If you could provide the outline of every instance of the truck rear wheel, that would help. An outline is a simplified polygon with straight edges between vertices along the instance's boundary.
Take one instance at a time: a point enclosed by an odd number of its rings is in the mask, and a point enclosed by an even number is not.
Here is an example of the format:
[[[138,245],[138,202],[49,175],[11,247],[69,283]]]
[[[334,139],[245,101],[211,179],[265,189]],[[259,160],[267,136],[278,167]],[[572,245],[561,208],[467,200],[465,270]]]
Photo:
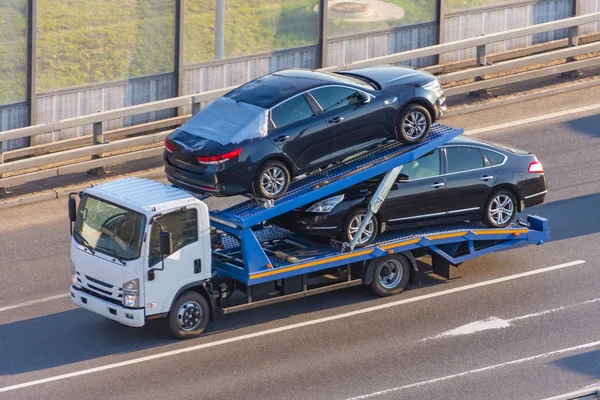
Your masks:
[[[186,291],[174,303],[170,311],[168,320],[171,331],[176,338],[184,339],[196,337],[202,334],[206,328],[210,318],[210,310],[207,300],[199,293],[192,291]]]
[[[370,291],[375,295],[383,297],[398,294],[405,288],[410,278],[411,264],[407,257],[401,254],[396,254],[385,257],[377,258],[370,262],[374,264],[367,269],[371,272],[371,280],[369,286]]]

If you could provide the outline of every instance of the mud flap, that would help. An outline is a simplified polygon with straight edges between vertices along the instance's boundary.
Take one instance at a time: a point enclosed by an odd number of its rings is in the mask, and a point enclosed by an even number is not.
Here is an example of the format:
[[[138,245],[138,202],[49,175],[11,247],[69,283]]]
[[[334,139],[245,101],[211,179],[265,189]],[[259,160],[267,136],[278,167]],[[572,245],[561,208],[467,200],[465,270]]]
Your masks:
[[[450,278],[450,263],[447,259],[440,255],[434,252],[433,251],[431,255],[432,261],[432,269],[433,273],[442,277],[449,280]]]

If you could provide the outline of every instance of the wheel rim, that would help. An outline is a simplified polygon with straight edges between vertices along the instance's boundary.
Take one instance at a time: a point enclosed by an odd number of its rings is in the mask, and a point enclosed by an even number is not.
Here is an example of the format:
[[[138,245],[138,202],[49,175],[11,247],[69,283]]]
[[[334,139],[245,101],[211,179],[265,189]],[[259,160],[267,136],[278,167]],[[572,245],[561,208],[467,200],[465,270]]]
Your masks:
[[[177,316],[177,320],[179,327],[183,330],[188,331],[195,330],[200,324],[202,320],[203,315],[202,310],[200,306],[197,302],[193,301],[188,301],[182,305],[178,311]]]
[[[362,214],[354,217],[350,222],[348,226],[348,236],[352,241],[366,215]],[[361,244],[365,244],[370,240],[373,235],[374,231],[374,223],[372,218],[366,225],[357,243]]]
[[[514,204],[512,199],[508,195],[502,194],[495,197],[491,202],[489,210],[489,217],[495,224],[500,225],[507,223],[512,217],[514,212]]]
[[[416,139],[420,137],[425,133],[427,126],[427,120],[425,116],[422,112],[417,111],[413,111],[405,117],[403,124],[403,129],[406,135],[407,136],[412,139]]]
[[[281,193],[284,187],[285,183],[285,173],[281,168],[277,167],[269,167],[263,174],[261,178],[261,186],[263,191],[267,194],[272,196]]]
[[[379,282],[381,286],[388,290],[395,289],[398,285],[402,279],[403,275],[402,265],[399,261],[395,260],[387,260],[383,265],[380,270],[379,275]]]

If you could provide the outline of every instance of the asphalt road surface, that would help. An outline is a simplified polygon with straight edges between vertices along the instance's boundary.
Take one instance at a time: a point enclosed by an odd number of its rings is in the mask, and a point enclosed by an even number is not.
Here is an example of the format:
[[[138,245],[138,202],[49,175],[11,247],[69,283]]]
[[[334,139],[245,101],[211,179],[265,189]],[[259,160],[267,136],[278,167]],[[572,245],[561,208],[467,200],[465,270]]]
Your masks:
[[[202,399],[207,398],[282,399],[410,399],[433,398],[466,399],[537,399],[568,392],[600,382],[600,149],[600,109],[496,129],[476,135],[535,152],[545,167],[550,187],[546,203],[528,211],[550,219],[551,241],[541,246],[525,246],[491,254],[463,263],[448,282],[430,273],[427,259],[421,260],[422,288],[410,288],[399,296],[383,299],[371,297],[364,288],[358,287],[221,317],[203,337],[187,341],[174,341],[159,320],[142,329],[129,328],[71,306],[67,293],[69,282],[69,235],[65,200],[55,201],[0,211],[0,399]],[[585,95],[462,116],[443,122],[471,129],[534,115],[574,107]]]

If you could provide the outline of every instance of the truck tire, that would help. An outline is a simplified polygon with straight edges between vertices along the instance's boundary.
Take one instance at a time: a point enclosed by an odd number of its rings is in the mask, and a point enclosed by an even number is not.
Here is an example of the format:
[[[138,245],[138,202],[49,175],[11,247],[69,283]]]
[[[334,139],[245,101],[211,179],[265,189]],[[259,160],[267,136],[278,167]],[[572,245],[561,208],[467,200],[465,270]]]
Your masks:
[[[409,282],[411,269],[411,264],[407,257],[401,254],[389,255],[391,256],[382,257],[372,260],[373,268],[369,268],[372,274],[369,286],[370,291],[377,296],[384,297],[401,293]]]
[[[210,318],[210,309],[207,301],[203,295],[193,291],[186,291],[175,301],[170,311],[168,319],[170,328],[173,335],[180,339],[194,338],[202,334],[206,328]]]

